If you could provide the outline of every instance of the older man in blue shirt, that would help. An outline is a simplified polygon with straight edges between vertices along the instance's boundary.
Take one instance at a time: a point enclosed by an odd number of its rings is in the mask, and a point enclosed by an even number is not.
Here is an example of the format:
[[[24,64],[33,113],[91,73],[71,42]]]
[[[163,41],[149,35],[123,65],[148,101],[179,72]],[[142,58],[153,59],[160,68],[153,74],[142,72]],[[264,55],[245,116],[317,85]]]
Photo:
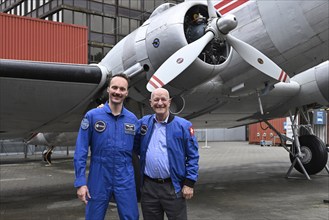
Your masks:
[[[198,149],[198,144],[193,131],[192,124],[188,121],[180,117],[172,115],[169,110],[171,101],[169,93],[166,89],[160,88],[153,91],[151,95],[150,104],[156,114],[144,116],[140,121],[140,130],[138,135],[139,139],[138,144],[139,145],[138,154],[140,155],[142,180],[141,200],[141,204],[144,220],[163,220],[165,212],[168,218],[182,220],[187,219],[186,199],[192,198],[193,194],[193,188],[198,176],[198,162],[199,158]]]

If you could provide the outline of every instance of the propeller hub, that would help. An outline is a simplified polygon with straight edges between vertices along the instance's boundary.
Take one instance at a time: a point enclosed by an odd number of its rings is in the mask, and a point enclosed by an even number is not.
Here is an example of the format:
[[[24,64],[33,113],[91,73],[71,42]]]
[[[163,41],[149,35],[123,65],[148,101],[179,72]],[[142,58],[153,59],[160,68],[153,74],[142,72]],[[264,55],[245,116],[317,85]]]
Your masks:
[[[208,23],[208,26],[206,27],[205,32],[211,31],[217,39],[218,37],[219,39],[219,35],[217,25],[217,20],[220,18],[213,18],[215,19],[211,19]]]
[[[221,18],[218,18],[217,21],[216,26],[217,24],[217,29],[223,34],[225,35],[229,33],[231,31],[237,27],[238,22],[235,16],[231,14],[228,14]]]

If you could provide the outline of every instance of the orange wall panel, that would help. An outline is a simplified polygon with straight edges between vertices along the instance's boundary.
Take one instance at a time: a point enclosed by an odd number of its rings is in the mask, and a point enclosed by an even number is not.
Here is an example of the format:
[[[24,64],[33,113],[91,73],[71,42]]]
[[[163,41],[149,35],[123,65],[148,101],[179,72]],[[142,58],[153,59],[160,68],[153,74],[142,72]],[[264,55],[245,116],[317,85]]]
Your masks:
[[[86,64],[88,63],[88,31],[87,27],[56,22],[33,18],[19,16],[0,13],[0,59],[14,59],[40,61]]]
[[[252,144],[258,144],[263,140],[268,141],[272,141],[273,145],[279,145],[281,142],[279,138],[275,132],[272,129],[268,128],[267,124],[263,122],[259,123],[249,125],[249,143]],[[286,118],[280,118],[276,119],[270,120],[269,121],[273,126],[275,128],[281,133],[285,134],[286,133],[284,129],[284,122],[286,122]]]

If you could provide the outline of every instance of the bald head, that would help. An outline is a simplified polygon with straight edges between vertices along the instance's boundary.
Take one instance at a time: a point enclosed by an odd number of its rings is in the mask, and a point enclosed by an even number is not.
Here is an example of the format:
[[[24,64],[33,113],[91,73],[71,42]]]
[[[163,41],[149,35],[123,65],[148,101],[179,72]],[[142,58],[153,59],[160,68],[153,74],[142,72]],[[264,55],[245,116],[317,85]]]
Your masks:
[[[151,99],[152,99],[157,95],[161,95],[169,99],[170,98],[168,90],[163,88],[158,88],[154,90],[151,94]]]
[[[156,88],[151,94],[150,104],[156,115],[157,120],[160,121],[164,121],[168,116],[170,112],[169,110],[171,102],[171,101],[168,90],[167,90],[163,88]]]

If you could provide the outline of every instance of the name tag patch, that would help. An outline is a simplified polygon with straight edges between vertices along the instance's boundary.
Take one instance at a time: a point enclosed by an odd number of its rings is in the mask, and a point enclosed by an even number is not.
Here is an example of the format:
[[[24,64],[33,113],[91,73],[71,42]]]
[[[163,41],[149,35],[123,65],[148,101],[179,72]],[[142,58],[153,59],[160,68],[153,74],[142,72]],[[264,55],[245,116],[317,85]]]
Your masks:
[[[98,132],[103,132],[106,128],[106,123],[103,121],[97,121],[94,126],[95,130]]]
[[[135,135],[135,125],[133,124],[125,123],[124,125],[125,133],[128,134]]]

